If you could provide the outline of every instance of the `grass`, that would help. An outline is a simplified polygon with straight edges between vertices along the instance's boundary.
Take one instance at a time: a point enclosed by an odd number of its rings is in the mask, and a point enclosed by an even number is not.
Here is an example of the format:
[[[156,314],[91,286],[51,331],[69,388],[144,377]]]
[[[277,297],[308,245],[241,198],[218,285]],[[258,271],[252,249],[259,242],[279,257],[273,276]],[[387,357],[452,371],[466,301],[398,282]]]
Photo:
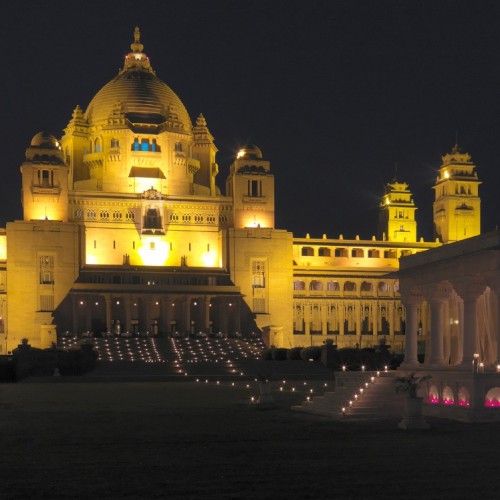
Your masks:
[[[276,406],[263,411],[249,402],[250,395],[256,394],[256,383],[246,389],[246,382],[239,382],[234,386],[187,382],[107,383],[38,383],[0,384],[0,447],[0,499],[114,498],[251,499],[460,499],[497,498],[496,480],[500,434],[500,424],[494,423],[472,425],[430,418],[431,430],[410,432],[397,429],[397,419],[378,422],[356,422],[336,421],[291,411],[289,407],[304,398],[306,387],[297,385],[297,392],[276,393]]]

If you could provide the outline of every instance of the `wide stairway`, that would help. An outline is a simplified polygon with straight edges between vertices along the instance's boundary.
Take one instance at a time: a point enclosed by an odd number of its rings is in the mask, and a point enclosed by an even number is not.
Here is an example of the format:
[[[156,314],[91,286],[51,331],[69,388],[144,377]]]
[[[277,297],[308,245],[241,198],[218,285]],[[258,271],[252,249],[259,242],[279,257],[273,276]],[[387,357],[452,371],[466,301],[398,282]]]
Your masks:
[[[395,392],[395,382],[396,372],[335,372],[335,392],[326,392],[321,396],[316,396],[310,400],[303,403],[299,406],[293,406],[294,410],[325,416],[337,419],[357,420],[383,419],[381,418],[403,416],[404,397]]]
[[[178,377],[193,376],[231,376],[244,375],[243,367],[247,362],[260,360],[265,345],[260,338],[244,339],[231,339],[145,338],[140,337],[124,338],[90,338],[80,339],[76,337],[61,337],[58,342],[58,347],[64,349],[74,348],[79,342],[91,343],[98,354],[98,361],[97,368],[92,373],[97,376],[106,374],[127,375],[141,375]]]

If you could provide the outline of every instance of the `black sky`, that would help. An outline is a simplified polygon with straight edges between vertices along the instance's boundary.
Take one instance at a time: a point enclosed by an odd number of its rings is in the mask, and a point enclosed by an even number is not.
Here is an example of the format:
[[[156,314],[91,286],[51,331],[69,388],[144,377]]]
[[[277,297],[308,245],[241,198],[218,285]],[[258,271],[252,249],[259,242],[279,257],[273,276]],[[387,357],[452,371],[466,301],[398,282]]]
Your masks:
[[[419,236],[432,237],[432,187],[441,156],[450,151],[457,137],[460,148],[470,153],[479,170],[483,215],[483,230],[493,229],[500,220],[500,174],[497,153],[500,134],[500,1],[464,1],[210,0],[156,1],[49,1],[10,2],[2,7],[2,60],[0,141],[3,174],[0,189],[0,223],[21,218],[19,167],[32,136],[42,129],[60,137],[77,103],[84,109],[98,90],[116,75],[132,40],[133,27],[140,25],[143,43],[158,76],[180,96],[193,120],[202,111],[219,149],[219,185],[223,186],[230,161],[240,145],[253,142],[261,148],[276,178],[277,226],[291,230],[299,237],[304,234],[369,238],[376,233],[378,201],[385,183],[392,180],[397,162],[399,180],[409,182],[418,208]]]

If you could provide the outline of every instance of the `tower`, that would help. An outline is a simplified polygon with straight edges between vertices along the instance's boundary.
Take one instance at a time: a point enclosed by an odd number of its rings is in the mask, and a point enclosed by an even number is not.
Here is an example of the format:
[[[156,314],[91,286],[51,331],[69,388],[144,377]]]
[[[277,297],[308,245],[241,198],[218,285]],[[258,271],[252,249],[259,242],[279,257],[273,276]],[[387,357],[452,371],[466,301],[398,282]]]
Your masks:
[[[234,161],[230,167],[230,173],[226,181],[226,195],[233,198],[234,222],[234,228],[274,228],[274,177],[270,172],[270,162],[263,159],[261,150],[256,145],[249,145],[240,149]]]
[[[385,185],[384,194],[381,199],[379,209],[379,238],[384,240],[398,242],[416,242],[417,238],[417,224],[415,218],[416,207],[414,203],[412,194],[408,188],[408,183],[394,181]]]
[[[68,221],[68,168],[64,161],[64,156],[59,143],[53,136],[44,132],[40,132],[34,136],[29,147],[26,151],[25,160],[21,166],[22,180],[22,199],[24,220],[51,220]]]
[[[442,164],[439,170],[439,174],[433,187],[435,191],[435,200],[433,204],[433,218],[436,237],[445,244],[465,239],[480,234],[480,200],[478,190],[480,182],[477,175],[476,167],[471,160],[471,156],[467,153],[461,153],[456,144],[451,152],[442,157]]]

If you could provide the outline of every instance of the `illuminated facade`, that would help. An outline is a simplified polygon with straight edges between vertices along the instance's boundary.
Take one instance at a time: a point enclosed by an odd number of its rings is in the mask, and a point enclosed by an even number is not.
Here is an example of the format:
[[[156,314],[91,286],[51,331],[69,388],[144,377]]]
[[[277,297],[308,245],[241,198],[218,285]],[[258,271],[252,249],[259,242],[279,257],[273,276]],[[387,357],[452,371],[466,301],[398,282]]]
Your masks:
[[[376,344],[382,338],[403,341],[404,315],[395,281],[382,276],[398,267],[398,257],[441,245],[417,241],[415,206],[407,184],[398,182],[389,183],[382,198],[379,239],[361,240],[294,238],[291,232],[275,228],[274,176],[260,149],[252,145],[241,148],[229,169],[224,195],[217,187],[216,145],[201,113],[194,124],[179,97],[154,73],[137,31],[120,73],[96,94],[84,112],[77,105],[60,141],[46,132],[34,135],[21,168],[23,220],[12,222],[0,234],[0,349],[8,353],[26,337],[34,347],[51,345],[58,332],[167,333],[178,332],[250,332],[260,329],[268,343],[284,346],[320,344],[333,337],[339,346]],[[444,243],[473,235],[463,231],[462,216],[449,216],[457,200],[467,208],[467,228],[472,217],[475,231],[479,231],[478,181],[469,157],[456,151],[448,156],[436,185],[435,225]]]

